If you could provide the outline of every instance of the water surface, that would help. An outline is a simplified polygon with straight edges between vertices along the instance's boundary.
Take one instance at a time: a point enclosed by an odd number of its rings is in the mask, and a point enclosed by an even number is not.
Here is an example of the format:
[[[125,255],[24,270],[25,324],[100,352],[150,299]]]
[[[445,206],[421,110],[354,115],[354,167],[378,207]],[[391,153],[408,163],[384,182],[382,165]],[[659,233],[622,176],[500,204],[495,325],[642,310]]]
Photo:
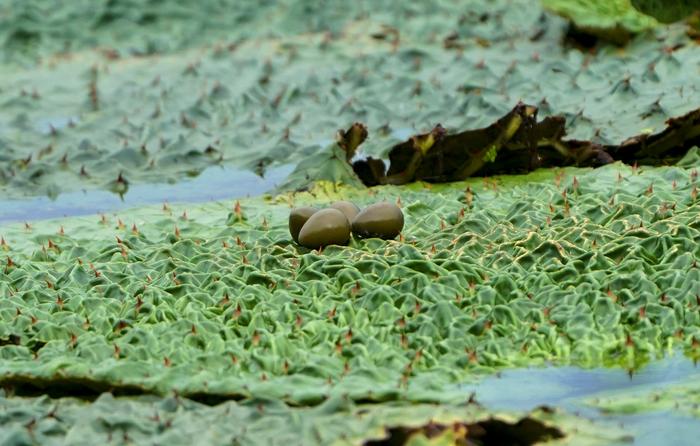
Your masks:
[[[258,195],[268,192],[285,179],[294,168],[290,164],[279,167],[269,168],[263,178],[247,170],[217,166],[208,168],[195,178],[173,184],[131,184],[127,192],[122,196],[103,190],[87,190],[63,193],[54,199],[45,196],[14,200],[0,200],[0,223],[5,223],[113,212],[148,204],[187,202],[191,203],[212,201]]]
[[[508,370],[473,384],[459,385],[460,390],[469,393],[474,392],[476,400],[489,409],[498,410],[529,411],[543,405],[560,408],[598,422],[620,426],[634,438],[633,442],[621,440],[619,444],[630,444],[646,446],[700,444],[700,420],[669,411],[653,411],[631,415],[608,415],[585,403],[585,400],[598,396],[613,397],[617,394],[643,393],[686,382],[696,382],[700,377],[700,370],[694,362],[684,356],[677,354],[652,363],[632,374],[621,368],[605,368],[585,369],[574,367],[560,367],[528,368]]]

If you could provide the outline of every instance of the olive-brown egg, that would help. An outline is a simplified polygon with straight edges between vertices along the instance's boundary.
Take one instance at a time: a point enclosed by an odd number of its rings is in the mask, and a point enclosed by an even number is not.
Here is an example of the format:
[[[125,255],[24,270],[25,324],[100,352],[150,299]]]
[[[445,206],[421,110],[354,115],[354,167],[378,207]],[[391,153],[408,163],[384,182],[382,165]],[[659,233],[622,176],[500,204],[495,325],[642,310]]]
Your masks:
[[[333,244],[338,245],[346,245],[350,238],[351,226],[346,217],[341,211],[331,208],[326,208],[315,213],[309,218],[303,226],[298,236],[299,244],[308,248],[317,248]]]
[[[294,209],[290,212],[289,219],[289,230],[293,240],[298,243],[298,237],[301,230],[304,225],[311,216],[319,210],[312,207],[299,207]]]
[[[393,239],[400,233],[403,228],[404,222],[404,217],[400,208],[395,204],[388,202],[381,202],[369,206],[361,211],[355,218],[352,223],[352,231],[355,236],[361,238],[377,237],[384,239]]]
[[[336,201],[330,205],[330,208],[338,209],[340,211],[344,214],[350,223],[354,220],[354,219],[360,212],[360,208],[353,203],[349,201]]]

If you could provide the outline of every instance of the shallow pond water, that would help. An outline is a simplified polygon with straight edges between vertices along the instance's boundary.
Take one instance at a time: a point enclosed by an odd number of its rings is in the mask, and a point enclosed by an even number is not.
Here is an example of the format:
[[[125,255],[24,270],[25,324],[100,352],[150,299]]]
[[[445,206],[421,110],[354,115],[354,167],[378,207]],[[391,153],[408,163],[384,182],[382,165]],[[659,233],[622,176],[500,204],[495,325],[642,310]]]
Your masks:
[[[690,439],[700,438],[700,420],[667,411],[652,411],[628,415],[608,415],[585,402],[597,396],[613,397],[617,394],[643,393],[686,382],[697,381],[700,376],[700,368],[691,360],[679,354],[651,363],[633,374],[619,368],[604,368],[584,369],[576,367],[561,367],[527,368],[510,370],[488,377],[477,383],[460,385],[459,390],[469,393],[474,392],[477,401],[489,409],[500,410],[528,411],[544,405],[563,409],[602,423],[608,423],[621,427],[630,434],[629,438],[621,439],[619,444],[629,444],[649,446],[663,444],[686,445]]]
[[[4,223],[112,212],[143,205],[163,203],[188,202],[192,203],[244,197],[262,194],[272,189],[294,169],[290,164],[268,169],[263,178],[249,171],[230,167],[211,167],[193,179],[172,184],[131,184],[127,193],[122,196],[103,190],[78,191],[61,194],[55,199],[44,196],[18,200],[0,200],[0,223]]]
[[[210,167],[196,177],[171,184],[164,183],[132,184],[123,196],[101,189],[83,190],[63,193],[54,198],[41,196],[22,199],[0,200],[0,223],[16,222],[113,212],[142,205],[156,204],[164,202],[196,203],[260,195],[271,190],[284,181],[294,169],[293,164],[267,168],[263,178],[249,170],[228,165]],[[43,131],[50,132],[51,128],[63,128],[74,118],[56,118],[43,120],[37,124]],[[392,129],[391,135],[398,142],[406,139],[416,130],[409,128]],[[323,147],[332,143],[333,139],[319,140],[316,145]]]

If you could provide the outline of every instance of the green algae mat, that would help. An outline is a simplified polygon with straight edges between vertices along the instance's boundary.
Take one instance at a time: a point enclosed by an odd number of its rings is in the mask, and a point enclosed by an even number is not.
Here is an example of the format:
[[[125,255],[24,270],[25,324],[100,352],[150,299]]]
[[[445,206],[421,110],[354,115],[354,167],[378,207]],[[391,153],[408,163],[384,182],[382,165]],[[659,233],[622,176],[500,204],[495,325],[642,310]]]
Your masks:
[[[486,380],[514,370],[608,370],[634,376],[648,364],[676,354],[694,361],[700,356],[700,207],[698,200],[700,117],[696,1],[679,1],[662,7],[652,0],[576,1],[359,2],[112,0],[62,2],[12,0],[0,6],[0,444],[207,444],[470,445],[533,444],[610,445],[640,442],[639,424],[663,416],[680,440],[697,437],[699,392],[692,373],[662,386],[579,393],[576,404],[533,398],[530,406],[491,404]],[[309,250],[292,243],[286,223],[291,207],[328,204],[342,198],[363,206],[383,200],[398,203],[406,217],[403,233],[394,240],[352,240],[348,246]],[[263,176],[292,171],[270,194],[237,200],[162,204],[90,214],[107,190],[121,198],[174,183],[192,190],[179,201],[202,201],[203,190],[222,189],[202,174],[214,167]],[[21,221],[2,215],[33,202],[82,195],[84,216]],[[527,381],[495,388],[514,399]],[[477,161],[452,174],[465,152]],[[154,192],[137,203],[159,200]]]

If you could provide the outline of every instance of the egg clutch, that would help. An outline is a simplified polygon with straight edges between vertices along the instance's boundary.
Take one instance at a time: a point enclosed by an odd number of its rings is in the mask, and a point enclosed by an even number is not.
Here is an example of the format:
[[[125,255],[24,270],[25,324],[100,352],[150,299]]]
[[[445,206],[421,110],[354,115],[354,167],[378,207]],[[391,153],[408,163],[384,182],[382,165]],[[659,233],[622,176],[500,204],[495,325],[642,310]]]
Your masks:
[[[392,239],[399,235],[404,225],[404,217],[400,208],[395,204],[388,202],[380,202],[371,205],[362,210],[353,203],[348,201],[338,201],[321,210],[311,207],[300,207],[292,209],[289,218],[289,228],[291,236],[296,243],[308,248],[317,248],[328,245],[347,245],[352,235],[357,238],[373,238]]]

